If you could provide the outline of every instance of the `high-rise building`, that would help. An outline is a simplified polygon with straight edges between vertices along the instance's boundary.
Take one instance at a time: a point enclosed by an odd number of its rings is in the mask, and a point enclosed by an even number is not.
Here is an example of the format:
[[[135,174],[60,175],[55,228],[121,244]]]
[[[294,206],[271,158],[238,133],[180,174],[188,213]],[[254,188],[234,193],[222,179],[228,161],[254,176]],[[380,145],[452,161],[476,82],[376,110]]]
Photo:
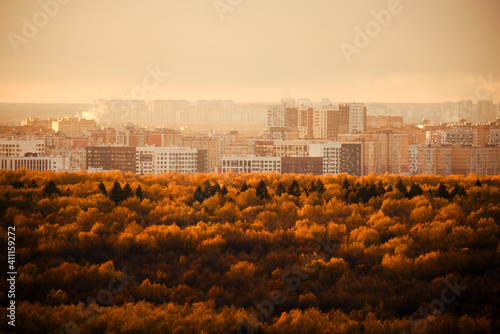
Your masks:
[[[193,123],[219,123],[228,124],[233,122],[233,114],[236,110],[235,102],[231,100],[213,100],[209,101],[203,100],[199,100],[196,104],[196,109],[194,118],[190,120]]]
[[[415,145],[409,145],[409,173],[412,175],[416,174],[418,170],[418,148],[421,146]]]
[[[451,156],[452,152],[452,147],[434,146],[432,147],[419,147],[417,155],[418,155],[418,167],[417,172],[418,174],[439,175],[447,176],[451,175],[451,164],[452,160]]]
[[[433,174],[445,176],[460,174],[465,175],[472,173],[480,175],[496,175],[500,173],[500,148],[496,147],[470,147],[456,146],[452,147],[440,146],[435,147],[418,147],[418,168],[417,173],[422,174]]]
[[[299,109],[294,107],[288,107],[285,105],[278,105],[269,107],[268,112],[268,127],[284,127],[289,128],[294,127],[296,128],[299,124]]]
[[[187,136],[182,137],[181,147],[185,147],[193,149],[202,150],[206,150],[207,154],[207,165],[203,171],[204,172],[209,172],[213,171],[216,166],[220,165],[220,161],[217,160],[218,154],[218,143],[216,139],[205,135],[191,135]]]
[[[363,142],[363,167],[362,171],[363,175],[367,175],[371,173],[383,174],[387,173],[396,174],[402,174],[409,173],[409,134],[405,133],[395,133],[391,131],[384,131],[384,132],[349,134],[343,134],[339,135],[339,141],[346,142]]]
[[[183,123],[187,123],[191,121],[189,118],[190,106],[189,102],[185,100],[155,100],[148,103],[148,107],[150,111],[150,124],[161,125],[167,125]]]
[[[352,175],[362,175],[363,156],[362,151],[362,144],[353,142],[349,143],[331,142],[332,143],[318,144],[310,144],[309,147],[311,157],[321,157],[323,161],[323,174],[333,174],[346,173]]]
[[[86,170],[86,152],[87,152],[86,148],[51,148],[47,150],[47,154],[54,157],[60,157],[64,158],[63,163],[63,169],[72,172],[77,172],[81,170]]]
[[[478,122],[481,123],[485,123],[492,122],[496,120],[496,111],[494,107],[493,102],[492,100],[483,100],[477,102],[477,114]]]
[[[90,146],[86,148],[86,169],[89,170],[103,170],[101,171],[117,170],[124,172],[129,172],[136,173],[136,148],[129,146]]]
[[[457,102],[447,101],[442,103],[442,114],[441,121],[448,123],[460,122],[462,119],[470,122],[477,121],[477,117],[475,117],[474,113],[473,102],[470,100],[466,100]]]
[[[137,124],[150,124],[150,115],[145,101],[141,100],[98,100],[94,102],[94,108],[93,112],[98,120],[100,124],[109,125],[117,125],[131,122]]]
[[[166,172],[189,173],[196,173],[198,169],[198,155],[196,149],[192,149],[172,146],[173,147],[156,147],[151,146],[147,147],[136,147],[136,172],[141,175],[148,174],[158,175]]]
[[[301,138],[315,138],[314,134],[314,130],[318,128],[318,126],[314,124],[315,116],[319,112],[312,108],[300,107],[298,110],[298,127]],[[318,136],[317,138],[322,138]]]
[[[491,145],[498,146],[496,147],[500,146],[500,128],[493,128],[489,129],[489,144]]]
[[[255,156],[237,157],[228,157],[222,156],[222,162],[221,167],[216,170],[220,173],[234,172],[237,173],[243,172],[250,173],[261,173],[276,172],[281,173],[282,168],[281,161],[282,157],[259,157]]]
[[[46,148],[45,140],[20,140],[0,139],[0,156],[9,157],[39,156],[45,156],[45,146]]]
[[[349,105],[349,133],[361,133],[366,131],[367,123],[367,110],[364,104],[358,104],[354,103]]]
[[[64,117],[59,119],[52,122],[52,129],[56,132],[64,133],[66,135],[70,137],[77,137],[87,133],[91,130],[95,129],[97,125],[95,120],[89,120],[78,118],[74,118]]]

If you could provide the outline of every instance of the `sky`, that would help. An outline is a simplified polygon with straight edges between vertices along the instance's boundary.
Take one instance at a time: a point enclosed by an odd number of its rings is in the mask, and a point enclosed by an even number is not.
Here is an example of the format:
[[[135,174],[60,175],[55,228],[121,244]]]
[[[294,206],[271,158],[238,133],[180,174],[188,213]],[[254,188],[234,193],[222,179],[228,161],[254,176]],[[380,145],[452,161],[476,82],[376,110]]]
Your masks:
[[[134,98],[153,99],[232,99],[238,102],[272,102],[284,97],[307,98],[317,101],[326,98],[336,101],[416,103],[437,103],[448,100],[491,99],[500,103],[500,1],[496,0],[256,0],[55,0],[26,1],[0,0],[0,102],[39,103],[90,103],[95,99]]]

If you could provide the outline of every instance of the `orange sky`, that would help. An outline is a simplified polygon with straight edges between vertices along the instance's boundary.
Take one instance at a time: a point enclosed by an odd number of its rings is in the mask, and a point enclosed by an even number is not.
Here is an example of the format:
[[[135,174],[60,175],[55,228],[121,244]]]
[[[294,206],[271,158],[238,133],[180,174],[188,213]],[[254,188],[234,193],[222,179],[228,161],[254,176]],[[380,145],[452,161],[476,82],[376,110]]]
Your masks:
[[[231,98],[238,102],[275,101],[286,95],[320,100],[325,97],[337,101],[386,102],[437,102],[462,99],[477,96],[500,102],[500,1],[496,0],[417,0],[378,0],[374,1],[346,0],[241,0],[218,0],[219,14],[214,6],[214,0],[107,0],[59,0],[67,4],[59,4],[56,0],[28,1],[0,0],[0,70],[0,102],[90,102],[96,97],[108,99],[126,97],[139,92],[147,99],[206,99]],[[373,29],[366,46],[356,47],[356,27],[365,32],[367,25]],[[144,81],[149,70],[157,67],[170,75],[161,78],[161,82]],[[394,12],[377,28],[374,13]],[[349,45],[357,48],[348,61],[340,45]],[[486,87],[481,77],[487,80],[489,76],[499,84]],[[38,21],[39,26],[35,32],[26,28]],[[42,14],[42,2],[53,15]]]

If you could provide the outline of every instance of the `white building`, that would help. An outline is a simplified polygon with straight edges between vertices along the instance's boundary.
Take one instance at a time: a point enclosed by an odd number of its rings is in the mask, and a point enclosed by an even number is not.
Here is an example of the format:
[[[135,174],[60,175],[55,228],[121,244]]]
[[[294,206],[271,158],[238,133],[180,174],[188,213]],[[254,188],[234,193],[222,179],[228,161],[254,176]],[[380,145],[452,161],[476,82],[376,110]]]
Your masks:
[[[366,109],[364,105],[365,104],[353,103],[349,105],[349,133],[358,133],[365,132],[366,128]]]
[[[64,170],[65,162],[65,158],[63,157],[29,156],[24,157],[0,157],[0,170],[9,171],[13,171],[21,169],[43,172],[44,171],[60,171]]]
[[[314,157],[323,157],[323,174],[333,174],[346,173],[352,175],[361,175],[362,171],[362,143],[356,142],[343,143],[341,142],[329,142],[331,143],[319,144],[309,144],[309,156]]]
[[[60,157],[64,157],[64,162],[63,169],[72,172],[77,172],[81,170],[85,170],[86,166],[86,148],[67,148],[63,149],[48,149],[48,155],[53,156]]]
[[[136,147],[136,173],[143,175],[144,174],[150,174],[157,175],[167,172],[190,173],[196,173],[198,165],[197,150],[188,148],[174,146],[168,147],[159,147],[150,146],[146,147]]]
[[[220,173],[226,173],[232,171],[236,173],[242,172],[253,173],[272,172],[276,172],[281,173],[281,157],[259,157],[255,156],[237,157],[230,157],[222,156],[222,166],[219,170]]]
[[[409,171],[410,175],[416,174],[418,169],[418,148],[422,146],[414,145],[409,145]]]
[[[9,157],[23,157],[26,155],[39,156],[45,156],[45,140],[18,140],[0,139],[0,156]]]

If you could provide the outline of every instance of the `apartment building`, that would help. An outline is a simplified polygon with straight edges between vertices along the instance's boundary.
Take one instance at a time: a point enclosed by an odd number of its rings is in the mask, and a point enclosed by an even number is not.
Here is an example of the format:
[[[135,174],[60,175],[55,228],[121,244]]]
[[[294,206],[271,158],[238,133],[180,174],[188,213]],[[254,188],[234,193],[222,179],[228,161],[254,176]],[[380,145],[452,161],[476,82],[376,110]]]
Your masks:
[[[422,174],[434,174],[446,176],[457,174],[467,175],[471,173],[482,175],[496,175],[500,173],[500,148],[496,147],[480,147],[442,146],[440,147],[422,147],[418,148],[418,168],[417,173]]]
[[[165,147],[174,146],[180,146],[182,141],[182,134],[180,131],[168,129],[163,129],[159,130],[148,131],[147,146]]]
[[[63,162],[63,169],[72,172],[77,172],[81,170],[86,170],[86,155],[87,151],[86,148],[73,148],[70,147],[66,148],[47,148],[47,155],[64,158]]]
[[[323,161],[323,174],[333,174],[346,173],[350,175],[355,175],[359,176],[362,175],[363,158],[362,149],[362,143],[358,143],[350,142],[352,143],[330,142],[332,143],[320,144],[310,144],[310,157],[321,157]]]
[[[32,140],[0,139],[0,156],[9,157],[23,157],[27,155],[36,156],[45,156],[45,140],[42,139]]]
[[[129,172],[136,173],[136,148],[129,146],[113,146],[110,145],[106,146],[90,146],[86,148],[86,170],[101,170],[105,171],[112,170],[118,170],[124,172]]]
[[[156,100],[148,102],[148,109],[150,112],[150,116],[149,123],[157,125],[174,124],[184,123],[189,121],[190,105],[188,101],[184,100]]]
[[[95,120],[88,120],[80,118],[74,118],[64,117],[59,119],[52,122],[52,129],[57,133],[62,133],[70,137],[78,137],[83,135],[96,128],[97,125]]]
[[[65,162],[65,157],[33,156],[26,156],[0,156],[0,170],[9,171],[13,171],[17,170],[22,169],[41,172],[47,171],[51,171],[55,172],[64,170]]]
[[[281,161],[282,157],[259,157],[255,156],[239,157],[230,157],[222,156],[222,162],[221,167],[216,169],[220,173],[234,172],[237,173],[241,172],[252,173],[257,173],[276,172],[281,173],[282,169]]]
[[[323,157],[282,157],[281,162],[281,172],[284,174],[288,173],[303,174],[308,174],[323,175]]]
[[[220,165],[220,161],[218,161],[218,144],[217,140],[208,136],[204,135],[196,135],[192,134],[188,136],[183,136],[181,140],[181,147],[185,147],[198,150],[205,150],[207,153],[207,164],[203,171],[206,172],[213,171],[215,167]]]
[[[158,147],[151,146],[147,147],[136,147],[136,172],[142,175],[147,174],[151,174],[155,175],[167,172],[177,172],[182,174],[189,173],[196,173],[198,170],[198,153],[196,149],[192,149],[173,146],[171,147]]]

